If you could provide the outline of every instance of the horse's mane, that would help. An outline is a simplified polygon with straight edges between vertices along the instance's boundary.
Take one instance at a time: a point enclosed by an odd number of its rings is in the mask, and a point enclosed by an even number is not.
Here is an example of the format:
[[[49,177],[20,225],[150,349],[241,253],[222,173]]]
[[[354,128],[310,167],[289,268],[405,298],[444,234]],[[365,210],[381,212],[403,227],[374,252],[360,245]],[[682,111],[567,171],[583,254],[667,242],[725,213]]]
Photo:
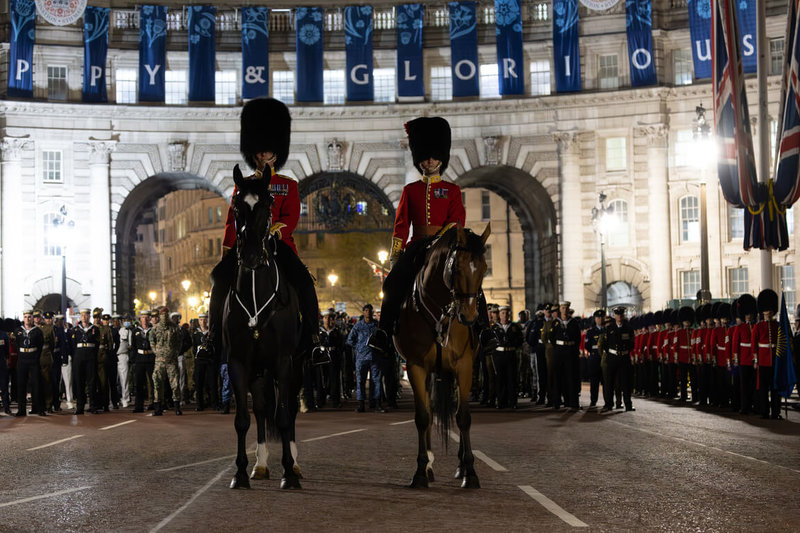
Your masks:
[[[466,238],[466,242],[464,246],[468,252],[475,256],[483,255],[486,251],[486,249],[481,236],[476,234],[471,230],[467,228],[463,228]],[[447,249],[454,245],[457,241],[458,232],[455,226],[444,233],[440,238],[441,245]]]

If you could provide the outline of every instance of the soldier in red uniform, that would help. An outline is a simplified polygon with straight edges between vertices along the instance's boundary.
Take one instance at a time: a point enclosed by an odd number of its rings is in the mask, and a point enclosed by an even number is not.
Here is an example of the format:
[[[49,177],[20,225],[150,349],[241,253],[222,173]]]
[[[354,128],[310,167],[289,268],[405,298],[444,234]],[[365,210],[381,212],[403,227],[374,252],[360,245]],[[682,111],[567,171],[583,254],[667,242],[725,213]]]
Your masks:
[[[691,327],[694,320],[694,310],[689,306],[683,306],[678,311],[681,327],[674,334],[674,345],[677,356],[677,364],[678,366],[680,402],[686,402],[688,399],[688,389],[689,373],[691,357]]]
[[[738,362],[740,388],[738,392],[740,396],[740,414],[749,414],[754,411],[754,402],[756,386],[756,372],[754,366],[754,357],[753,334],[757,305],[756,299],[751,294],[742,294],[737,301],[737,313],[742,322],[734,328],[732,352],[735,366]]]
[[[757,371],[757,385],[761,418],[767,418],[780,419],[780,397],[773,389],[773,361],[776,355],[778,336],[778,323],[776,317],[778,306],[778,297],[774,290],[764,288],[758,296],[758,310],[763,316],[764,320],[754,325],[752,342],[753,341],[755,353],[754,367]]]
[[[414,165],[421,174],[421,179],[405,186],[397,209],[392,242],[391,262],[393,266],[383,285],[384,298],[382,303],[378,330],[372,336],[368,345],[386,353],[403,300],[424,260],[425,248],[434,236],[457,224],[463,227],[465,223],[465,212],[459,187],[451,182],[444,181],[441,176],[447,168],[450,156],[451,134],[448,122],[440,117],[421,117],[405,124]],[[479,311],[479,320],[487,320],[485,302],[481,296]]]
[[[279,239],[276,258],[282,272],[298,293],[302,318],[302,329],[300,351],[307,351],[318,342],[318,328],[319,309],[313,280],[306,267],[299,258],[292,234],[296,227],[300,216],[300,205],[297,181],[276,173],[288,159],[290,140],[291,120],[288,109],[282,102],[269,98],[258,98],[244,104],[241,117],[240,150],[248,165],[254,170],[254,174],[244,179],[269,179],[269,191],[273,195],[271,234]],[[223,247],[223,257],[212,272],[212,289],[209,307],[210,315],[210,344],[219,350],[221,324],[224,301],[234,280],[237,262],[236,253],[228,253],[236,244],[235,219],[231,205],[227,215]],[[234,173],[240,173],[239,166],[235,166]]]
[[[730,391],[730,381],[728,373],[731,367],[731,346],[730,337],[728,333],[728,324],[730,313],[730,304],[721,302],[717,308],[717,317],[719,320],[719,325],[714,328],[712,342],[715,363],[713,371],[714,373],[714,379],[712,401],[713,405],[724,408],[728,406]]]

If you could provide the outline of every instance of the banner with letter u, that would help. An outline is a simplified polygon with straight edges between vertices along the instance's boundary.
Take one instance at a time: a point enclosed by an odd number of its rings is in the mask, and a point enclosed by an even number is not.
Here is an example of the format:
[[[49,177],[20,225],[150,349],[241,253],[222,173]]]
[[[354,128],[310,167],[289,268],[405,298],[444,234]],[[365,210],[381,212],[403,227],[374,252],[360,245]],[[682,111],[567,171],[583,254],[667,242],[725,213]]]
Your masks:
[[[105,75],[108,44],[109,16],[110,8],[87,6],[84,13],[84,59],[82,97],[84,102],[107,102],[106,75]]]
[[[578,24],[579,20],[578,7],[578,0],[553,0],[553,38],[554,66],[556,86],[556,93],[581,91],[581,79]]]
[[[396,6],[397,44],[397,82],[399,98],[424,98],[424,81],[422,43],[423,29],[423,19],[424,7],[420,4],[408,4]]]
[[[523,54],[522,20],[519,0],[495,0],[496,42],[498,67],[499,87],[501,95],[521,95],[525,93],[523,71],[524,67]]]
[[[8,96],[13,97],[33,97],[32,67],[35,30],[36,9],[34,0],[11,0],[10,6],[10,21],[11,25],[9,59]]]
[[[165,102],[166,37],[167,33],[166,17],[167,13],[167,6],[142,5],[140,10],[139,63],[138,84],[138,101],[143,102]]]
[[[449,30],[451,47],[452,91],[453,97],[462,97],[479,96],[476,3],[471,2],[449,2]]]
[[[187,6],[188,16],[189,62],[189,100],[196,102],[213,102],[215,98],[215,6]]]
[[[370,101],[374,99],[373,67],[373,11],[371,6],[346,6],[344,12],[345,45],[346,51],[346,93],[348,101]]]
[[[757,73],[757,29],[756,6],[756,0],[738,0],[735,4],[739,29],[739,36],[741,45],[742,63],[744,73]]]
[[[688,0],[690,35],[691,40],[695,79],[704,79],[711,78],[712,74],[712,57],[711,34],[712,15],[711,0]]]
[[[652,37],[652,9],[651,0],[626,0],[626,19],[629,60],[632,86],[637,87],[657,84],[657,77],[653,58]]]
[[[242,80],[242,99],[249,99],[269,96],[269,60],[268,56],[269,44],[269,34],[268,23],[269,9],[265,7],[241,7]]]
[[[310,8],[301,7],[295,9],[296,47],[297,61],[297,102],[323,102],[323,9],[314,7]]]

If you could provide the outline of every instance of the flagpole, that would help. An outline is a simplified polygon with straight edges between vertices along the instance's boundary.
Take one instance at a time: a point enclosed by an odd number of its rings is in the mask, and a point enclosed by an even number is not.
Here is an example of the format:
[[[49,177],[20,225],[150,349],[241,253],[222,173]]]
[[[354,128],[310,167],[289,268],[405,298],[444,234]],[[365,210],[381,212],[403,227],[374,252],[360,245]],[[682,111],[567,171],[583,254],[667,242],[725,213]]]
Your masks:
[[[759,146],[758,181],[762,183],[768,183],[770,172],[770,155],[767,80],[770,66],[767,52],[769,48],[769,44],[766,33],[766,1],[758,0],[755,2],[757,10],[757,49],[758,57],[757,70],[758,92],[758,122],[757,120]],[[768,289],[773,289],[774,280],[772,262],[772,253],[770,249],[762,249],[760,252],[761,290]]]

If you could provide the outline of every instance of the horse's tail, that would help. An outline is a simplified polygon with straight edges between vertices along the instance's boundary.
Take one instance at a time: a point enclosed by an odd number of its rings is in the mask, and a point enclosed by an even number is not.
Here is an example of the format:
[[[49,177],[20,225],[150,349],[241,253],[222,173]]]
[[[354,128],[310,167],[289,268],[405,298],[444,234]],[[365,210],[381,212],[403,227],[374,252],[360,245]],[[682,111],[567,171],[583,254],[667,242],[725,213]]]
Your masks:
[[[455,410],[454,389],[455,383],[453,374],[449,372],[440,372],[434,374],[432,405],[432,409],[437,419],[437,425],[444,448],[447,449],[453,420],[453,414]]]

